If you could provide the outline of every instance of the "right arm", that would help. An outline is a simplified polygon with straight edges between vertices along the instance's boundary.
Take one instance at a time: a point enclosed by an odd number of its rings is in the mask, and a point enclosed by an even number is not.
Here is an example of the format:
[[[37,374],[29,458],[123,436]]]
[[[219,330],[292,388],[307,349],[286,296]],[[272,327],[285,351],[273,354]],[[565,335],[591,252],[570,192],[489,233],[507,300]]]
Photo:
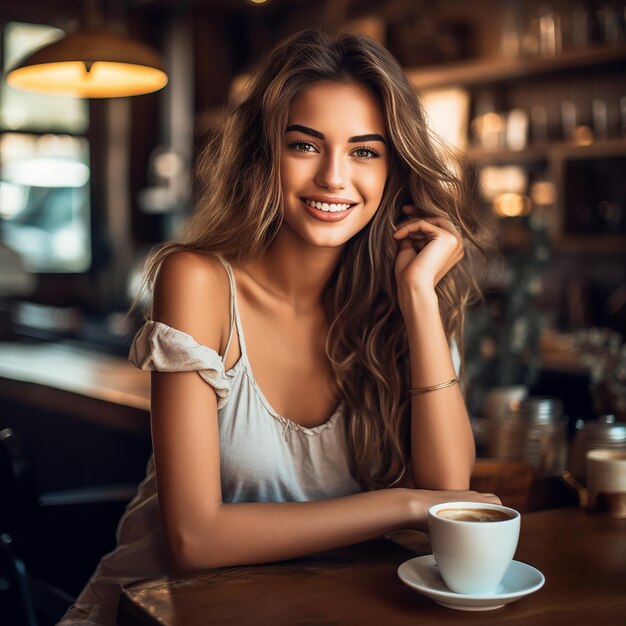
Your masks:
[[[428,507],[440,501],[460,499],[485,499],[474,492],[438,492],[398,488],[367,492],[339,498],[307,502],[226,504],[222,502],[220,479],[220,456],[216,393],[196,372],[154,373],[152,375],[152,405],[151,420],[159,503],[165,536],[174,568],[185,570],[283,560],[364,541],[402,528],[425,528]],[[197,341],[219,352],[223,349],[229,326],[228,282],[220,262],[191,253],[176,253],[165,260],[158,273],[154,295],[153,318],[192,335]]]

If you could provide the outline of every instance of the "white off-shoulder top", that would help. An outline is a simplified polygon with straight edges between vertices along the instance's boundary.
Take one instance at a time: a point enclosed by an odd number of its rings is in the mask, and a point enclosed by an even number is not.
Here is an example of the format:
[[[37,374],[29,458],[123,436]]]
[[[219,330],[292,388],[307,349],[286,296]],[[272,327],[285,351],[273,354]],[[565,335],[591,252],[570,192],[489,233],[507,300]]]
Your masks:
[[[342,409],[341,405],[323,425],[308,429],[277,413],[268,402],[255,380],[248,358],[237,302],[236,284],[231,266],[221,258],[230,281],[231,330],[226,353],[233,333],[237,333],[242,356],[231,369],[225,372],[223,357],[209,347],[200,344],[190,335],[160,322],[147,321],[135,336],[128,359],[140,369],[164,372],[196,371],[215,391],[218,401],[218,419],[220,439],[220,462],[222,497],[225,503],[304,501],[337,497],[360,492],[360,488],[350,473]],[[159,514],[154,459],[150,457],[146,477],[120,520],[117,531],[117,548],[102,559],[91,579],[59,625],[81,624],[114,626],[120,592],[123,586],[140,580],[168,576],[166,548]]]

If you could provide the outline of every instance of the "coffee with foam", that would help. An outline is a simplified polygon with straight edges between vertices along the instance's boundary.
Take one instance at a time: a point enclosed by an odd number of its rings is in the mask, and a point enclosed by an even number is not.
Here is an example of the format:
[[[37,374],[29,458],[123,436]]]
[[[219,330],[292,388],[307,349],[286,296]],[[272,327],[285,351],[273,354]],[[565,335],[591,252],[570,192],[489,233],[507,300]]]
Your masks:
[[[445,508],[437,511],[436,515],[441,518],[454,521],[475,522],[497,522],[512,519],[512,516],[506,512],[498,509],[482,508]]]
[[[428,525],[432,551],[440,573],[447,587],[454,592],[461,594],[474,595],[492,594],[502,580],[512,561],[517,545],[520,527],[520,513],[505,506],[482,502],[460,501],[448,501],[430,507],[428,513]]]

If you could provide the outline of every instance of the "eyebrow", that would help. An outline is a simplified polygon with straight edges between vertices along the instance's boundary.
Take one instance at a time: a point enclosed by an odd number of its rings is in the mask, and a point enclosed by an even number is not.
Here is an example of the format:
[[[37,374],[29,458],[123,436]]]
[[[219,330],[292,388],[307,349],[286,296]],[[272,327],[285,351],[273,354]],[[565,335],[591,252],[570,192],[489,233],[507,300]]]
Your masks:
[[[294,131],[298,131],[321,140],[325,140],[325,135],[317,130],[298,124],[294,124],[287,127],[286,132]],[[356,143],[372,141],[379,141],[386,144],[385,138],[381,135],[377,133],[371,133],[369,134],[359,135],[348,138],[348,143]]]

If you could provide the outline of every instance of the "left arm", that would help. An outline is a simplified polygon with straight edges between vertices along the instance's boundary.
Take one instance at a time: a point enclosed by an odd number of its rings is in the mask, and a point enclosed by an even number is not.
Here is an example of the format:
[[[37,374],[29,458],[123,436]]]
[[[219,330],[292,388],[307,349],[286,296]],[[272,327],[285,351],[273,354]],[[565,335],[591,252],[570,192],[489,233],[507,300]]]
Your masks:
[[[463,247],[460,237],[449,222],[441,218],[424,218],[404,223],[393,236],[400,242],[395,266],[399,303],[407,328],[411,373],[411,388],[425,387],[446,382],[456,377],[449,346],[440,313],[435,287],[439,281],[463,256]],[[411,476],[415,487],[436,490],[448,490],[467,489],[475,458],[475,444],[463,395],[459,383],[448,387],[412,396],[411,433]]]

